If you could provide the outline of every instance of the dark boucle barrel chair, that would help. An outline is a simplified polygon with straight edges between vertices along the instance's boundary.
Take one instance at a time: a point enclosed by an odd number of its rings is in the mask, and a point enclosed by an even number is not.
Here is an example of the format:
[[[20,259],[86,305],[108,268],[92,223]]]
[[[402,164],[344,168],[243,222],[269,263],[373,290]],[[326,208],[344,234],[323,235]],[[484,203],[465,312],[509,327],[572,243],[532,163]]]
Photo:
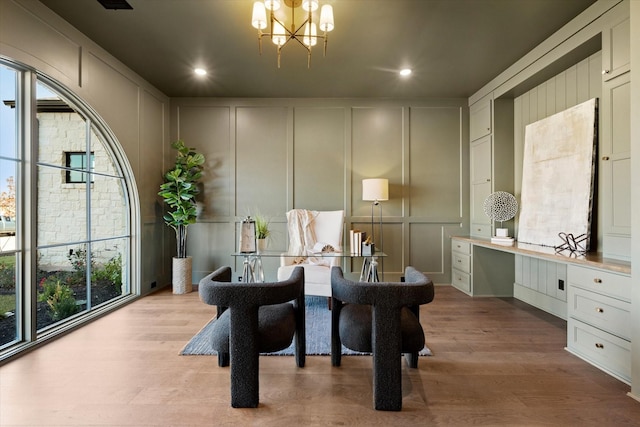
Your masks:
[[[331,272],[332,294],[332,341],[331,358],[333,366],[341,366],[342,345],[354,351],[373,353],[373,392],[374,406],[376,410],[401,410],[402,406],[401,364],[402,354],[406,354],[410,367],[417,368],[418,352],[423,349],[425,342],[424,332],[419,321],[419,305],[431,302],[434,297],[434,287],[432,281],[422,273],[410,266],[405,269],[405,283],[382,282],[376,283],[351,281],[344,278],[341,267],[333,267]]]
[[[295,336],[295,359],[298,367],[304,367],[306,347],[305,330],[304,271],[302,267],[294,269],[289,279],[280,282],[262,283],[231,283],[231,267],[222,267],[202,279],[199,283],[199,294],[202,301],[208,304],[218,306],[218,314],[213,326],[211,340],[212,346],[218,353],[218,366],[228,366],[230,361],[231,391],[231,406],[237,408],[257,407],[259,403],[259,354],[279,351],[289,347]]]

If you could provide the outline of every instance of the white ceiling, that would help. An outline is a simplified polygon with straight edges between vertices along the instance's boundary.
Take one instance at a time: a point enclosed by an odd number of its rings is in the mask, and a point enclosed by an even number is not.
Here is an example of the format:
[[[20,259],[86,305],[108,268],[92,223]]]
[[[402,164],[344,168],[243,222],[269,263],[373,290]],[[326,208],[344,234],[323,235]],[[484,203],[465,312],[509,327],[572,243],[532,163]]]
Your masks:
[[[321,46],[314,47],[309,70],[306,63],[306,53],[299,45],[286,45],[282,52],[281,69],[277,68],[275,45],[264,40],[262,56],[258,52],[257,32],[250,23],[253,0],[128,0],[134,10],[106,10],[95,0],[40,0],[168,96],[249,97],[365,97],[388,98],[427,97],[468,97],[592,4],[596,0],[319,0],[333,5],[336,29],[329,34],[327,55],[323,58]],[[209,73],[204,79],[195,77],[191,71],[197,66],[207,67]],[[401,79],[396,72],[405,67],[413,68],[410,79]]]

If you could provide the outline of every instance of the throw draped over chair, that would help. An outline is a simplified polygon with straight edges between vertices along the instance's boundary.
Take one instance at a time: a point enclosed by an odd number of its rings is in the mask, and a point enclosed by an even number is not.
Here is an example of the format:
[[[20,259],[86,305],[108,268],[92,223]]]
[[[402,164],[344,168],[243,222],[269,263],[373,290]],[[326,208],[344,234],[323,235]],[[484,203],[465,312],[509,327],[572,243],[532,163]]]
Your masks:
[[[222,267],[202,279],[199,283],[199,294],[202,301],[208,304],[217,306],[217,318],[213,325],[211,338],[212,348],[218,352],[218,366],[231,366],[231,405],[236,408],[257,407],[259,402],[259,354],[279,351],[289,347],[295,337],[295,359],[298,367],[304,367],[306,350],[304,290],[304,268],[296,268],[286,281],[267,283],[231,283],[232,272],[230,267]]]
[[[331,278],[333,298],[331,336],[332,343],[331,358],[333,366],[341,366],[342,345],[354,351],[373,353],[373,390],[374,406],[376,410],[393,410],[398,411],[402,409],[401,360],[404,352],[411,368],[417,368],[418,352],[424,348],[425,342],[424,332],[419,321],[419,305],[431,302],[434,297],[434,286],[431,280],[422,273],[410,266],[405,268],[405,282],[381,282],[377,283],[365,282],[355,282],[345,279],[341,267],[332,268]]]
[[[330,256],[322,257],[318,254],[323,251],[327,252],[342,252],[342,239],[344,223],[344,211],[313,211],[302,209],[293,209],[286,213],[287,218],[289,239],[289,247],[287,253],[281,257],[281,264],[277,273],[278,280],[283,280],[289,277],[293,269],[297,266],[302,266],[305,271],[305,294],[331,297],[331,267],[341,265],[341,258],[337,256]]]

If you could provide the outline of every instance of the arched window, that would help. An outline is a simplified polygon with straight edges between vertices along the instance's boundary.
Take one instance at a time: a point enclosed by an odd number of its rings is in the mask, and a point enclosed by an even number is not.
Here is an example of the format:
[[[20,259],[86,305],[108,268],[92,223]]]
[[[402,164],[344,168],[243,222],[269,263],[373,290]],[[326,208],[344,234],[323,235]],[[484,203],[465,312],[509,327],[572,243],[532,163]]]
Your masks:
[[[81,323],[99,312],[112,308],[137,293],[137,287],[132,281],[131,185],[127,175],[126,161],[115,138],[101,119],[83,102],[62,86],[33,71],[8,62],[0,62],[0,93],[2,100],[0,107],[0,359]]]

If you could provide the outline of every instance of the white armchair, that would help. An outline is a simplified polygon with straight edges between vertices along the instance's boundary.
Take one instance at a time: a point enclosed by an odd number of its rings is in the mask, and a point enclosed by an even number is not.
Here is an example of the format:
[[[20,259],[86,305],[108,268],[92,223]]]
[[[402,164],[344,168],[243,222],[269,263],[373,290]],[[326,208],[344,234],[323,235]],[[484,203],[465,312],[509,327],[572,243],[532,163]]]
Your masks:
[[[327,257],[314,256],[314,252],[319,252],[318,248],[331,246],[337,252],[342,252],[342,236],[344,224],[344,211],[313,211],[301,209],[293,209],[286,213],[288,223],[289,245],[288,253],[282,255],[280,266],[277,273],[278,281],[288,279],[295,266],[302,266],[305,271],[305,294],[331,297],[331,266],[341,266],[341,256],[325,256]]]

